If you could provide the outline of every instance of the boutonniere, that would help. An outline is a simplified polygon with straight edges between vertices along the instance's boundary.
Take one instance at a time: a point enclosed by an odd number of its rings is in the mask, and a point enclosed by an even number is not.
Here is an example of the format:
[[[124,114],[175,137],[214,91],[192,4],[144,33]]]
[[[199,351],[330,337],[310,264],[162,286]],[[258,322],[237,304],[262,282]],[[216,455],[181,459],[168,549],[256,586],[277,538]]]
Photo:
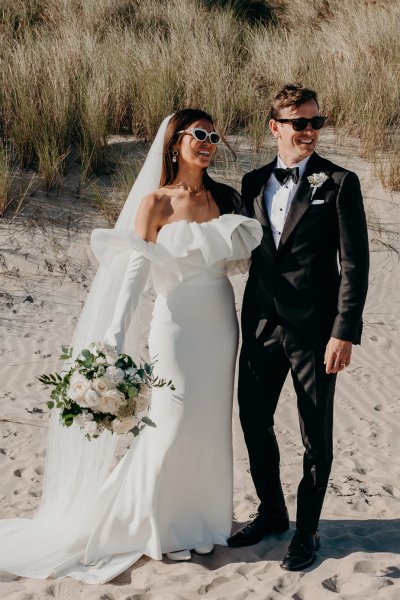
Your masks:
[[[317,189],[322,186],[327,179],[328,179],[328,175],[323,172],[319,172],[321,173],[314,173],[311,175],[307,177],[307,179],[311,186],[313,190],[311,198],[313,198],[314,195]]]

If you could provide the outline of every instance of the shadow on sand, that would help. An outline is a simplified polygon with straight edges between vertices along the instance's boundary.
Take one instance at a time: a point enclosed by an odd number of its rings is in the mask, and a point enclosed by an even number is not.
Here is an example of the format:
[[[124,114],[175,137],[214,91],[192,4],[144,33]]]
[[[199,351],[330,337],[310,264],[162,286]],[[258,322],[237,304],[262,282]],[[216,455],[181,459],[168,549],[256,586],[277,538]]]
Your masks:
[[[316,562],[308,570],[316,568],[325,560],[329,558],[340,559],[357,552],[374,553],[389,553],[400,554],[400,519],[384,519],[348,520],[343,519],[339,520],[321,520],[319,530],[321,538],[321,545]],[[280,535],[268,536],[256,545],[234,549],[218,546],[212,555],[203,557],[193,555],[193,561],[210,570],[216,570],[229,564],[244,562],[249,563],[268,561],[280,561],[285,553],[294,532],[295,524],[291,523],[290,531]],[[400,568],[392,567],[390,572],[385,575],[392,577],[400,578]],[[234,522],[234,531],[238,530],[243,524]]]

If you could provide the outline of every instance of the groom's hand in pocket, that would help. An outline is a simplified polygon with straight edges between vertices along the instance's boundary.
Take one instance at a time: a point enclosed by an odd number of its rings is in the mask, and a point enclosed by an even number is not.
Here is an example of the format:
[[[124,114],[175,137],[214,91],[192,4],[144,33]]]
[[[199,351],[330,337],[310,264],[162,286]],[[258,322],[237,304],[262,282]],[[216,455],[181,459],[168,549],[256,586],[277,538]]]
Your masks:
[[[331,337],[326,347],[324,362],[327,374],[336,373],[342,370],[349,365],[351,360],[352,344],[351,342]]]

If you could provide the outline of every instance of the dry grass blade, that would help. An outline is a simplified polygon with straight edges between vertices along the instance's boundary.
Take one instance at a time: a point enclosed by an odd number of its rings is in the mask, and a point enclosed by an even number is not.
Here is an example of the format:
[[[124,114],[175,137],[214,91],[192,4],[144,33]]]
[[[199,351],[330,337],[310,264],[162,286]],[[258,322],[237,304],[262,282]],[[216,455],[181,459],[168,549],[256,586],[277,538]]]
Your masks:
[[[50,426],[46,423],[39,423],[35,421],[31,420],[27,420],[23,419],[24,420],[17,420],[5,417],[0,417],[0,421],[18,424],[24,424],[42,428],[47,428]]]
[[[389,142],[388,149],[384,152],[380,153],[375,159],[375,169],[380,179],[385,187],[392,191],[400,191],[400,136],[398,135]]]
[[[0,134],[24,165],[33,166],[42,174],[47,187],[61,185],[66,155],[72,144],[79,147],[83,182],[105,166],[108,136],[123,133],[150,139],[164,116],[178,108],[191,105],[211,111],[225,134],[243,128],[256,148],[264,146],[265,124],[271,97],[278,87],[289,81],[300,82],[318,90],[323,111],[339,131],[361,137],[364,157],[372,159],[385,148],[388,129],[392,131],[400,119],[400,39],[399,35],[400,5],[396,0],[349,0],[345,3],[340,0],[253,0],[247,3],[240,0],[170,0],[141,2],[137,0],[90,0],[78,2],[3,0],[0,12]],[[393,189],[398,189],[398,152],[390,152],[379,173],[383,183]]]
[[[21,210],[26,197],[33,184],[36,179],[36,175],[34,174],[33,174],[30,179],[28,184],[20,197],[12,218],[12,221],[16,218]]]
[[[11,173],[8,155],[5,149],[1,143],[0,146],[0,217],[3,215],[6,209],[10,202],[10,193],[12,176]]]

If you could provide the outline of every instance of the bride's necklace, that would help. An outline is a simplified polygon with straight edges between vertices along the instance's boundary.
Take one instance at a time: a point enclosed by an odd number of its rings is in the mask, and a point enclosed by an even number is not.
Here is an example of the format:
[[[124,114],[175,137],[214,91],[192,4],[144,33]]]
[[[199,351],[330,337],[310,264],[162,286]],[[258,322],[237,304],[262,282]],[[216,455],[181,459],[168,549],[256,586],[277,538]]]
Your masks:
[[[181,181],[172,186],[176,189],[183,189],[189,191],[190,194],[195,195],[199,194],[201,192],[205,191],[205,188],[203,184],[199,187],[192,187],[185,183]]]

